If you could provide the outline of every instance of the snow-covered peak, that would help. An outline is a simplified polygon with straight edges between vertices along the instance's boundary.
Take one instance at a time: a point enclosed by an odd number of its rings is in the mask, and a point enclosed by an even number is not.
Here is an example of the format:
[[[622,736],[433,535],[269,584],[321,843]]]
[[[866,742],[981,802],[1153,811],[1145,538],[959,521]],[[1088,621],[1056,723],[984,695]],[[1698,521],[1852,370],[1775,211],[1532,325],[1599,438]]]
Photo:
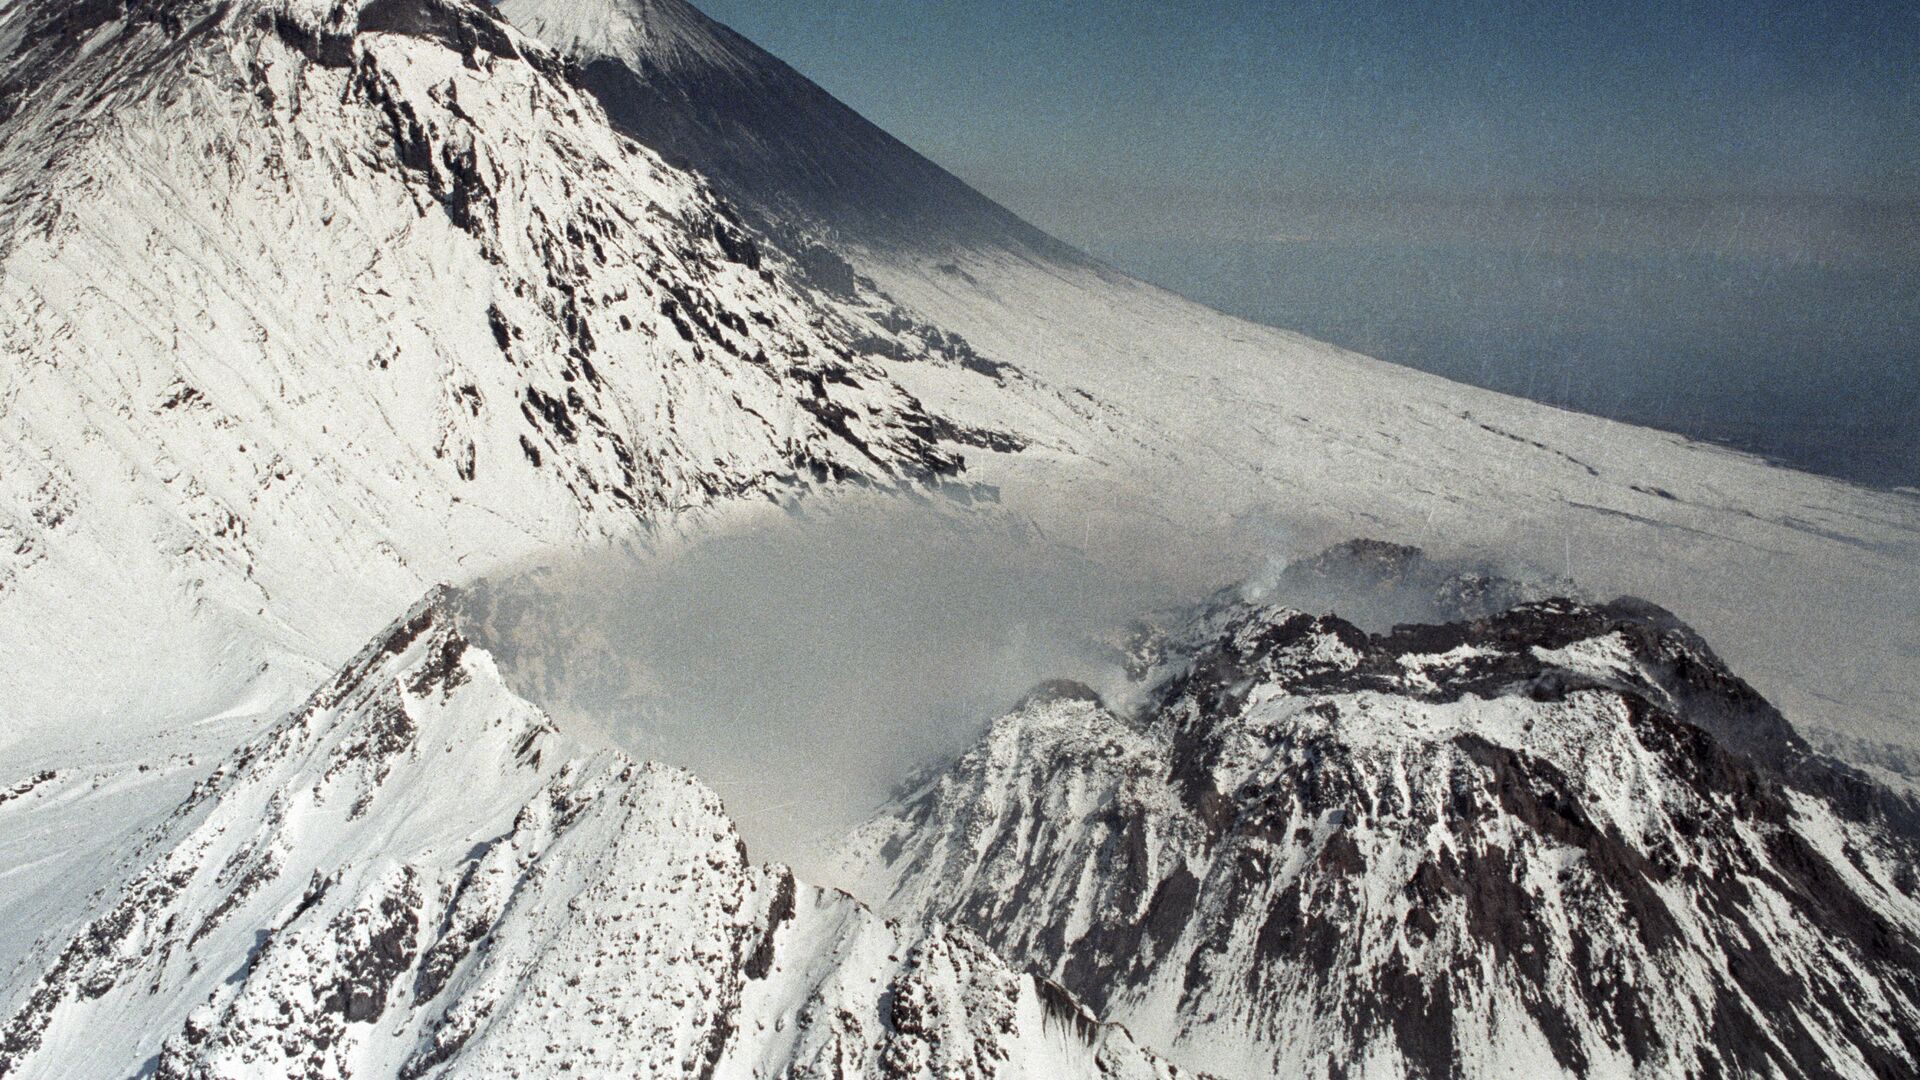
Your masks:
[[[773,64],[771,57],[682,0],[571,0],[565,3],[547,3],[530,0],[504,0],[496,7],[514,25],[562,52],[586,62],[598,59],[612,59],[658,69],[695,71],[728,68],[745,71]]]
[[[861,831],[843,849],[850,888],[901,919],[952,919],[1068,986],[1176,1061],[1226,1077],[1785,1074],[1897,1075],[1920,1039],[1920,808],[1808,750],[1774,712],[1669,615],[1642,604],[1541,601],[1481,620],[1368,635],[1341,620],[1251,604],[1206,612],[1195,646],[1159,666],[1165,680],[1139,715],[1121,715],[1083,694],[1041,693],[995,725],[978,746]]]
[[[598,98],[615,124],[672,160],[704,173],[761,228],[851,277],[841,255],[882,251],[945,252],[973,248],[1037,252],[1072,265],[1084,265],[1084,258],[1013,215],[862,117],[789,66],[681,0],[501,0],[497,8],[506,19],[581,64],[584,86]]]

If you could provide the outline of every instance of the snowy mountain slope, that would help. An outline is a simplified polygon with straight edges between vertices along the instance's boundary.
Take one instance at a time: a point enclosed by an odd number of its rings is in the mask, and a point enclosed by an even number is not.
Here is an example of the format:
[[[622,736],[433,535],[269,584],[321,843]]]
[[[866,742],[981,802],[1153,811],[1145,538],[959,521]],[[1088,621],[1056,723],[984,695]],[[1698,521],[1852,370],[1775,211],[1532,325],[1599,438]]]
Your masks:
[[[1386,535],[1432,548],[1525,560],[1609,594],[1631,591],[1681,611],[1800,722],[1869,742],[1920,746],[1920,664],[1920,499],[1869,492],[1679,438],[1479,391],[1217,313],[1105,269],[1024,228],[864,121],[805,79],[679,0],[504,0],[506,16],[580,60],[613,119],[707,175],[750,216],[797,237],[818,237],[851,264],[839,276],[868,279],[917,321],[941,327],[979,353],[1088,404],[1071,454],[989,458],[977,473],[1050,536],[1105,536],[1108,549],[1149,562],[1198,533],[1220,581],[1267,554],[1273,529],[1238,535],[1226,523],[1256,517],[1308,550],[1355,534]],[[1005,404],[905,370],[900,376],[933,406],[986,425]],[[917,229],[907,238],[878,208],[908,207]]]
[[[1631,600],[1600,607],[1546,600],[1468,623],[1406,627],[1372,638],[1343,621],[1230,599],[1143,645],[1158,684],[1136,718],[1114,712],[1083,686],[1048,685],[999,722],[976,748],[859,832],[842,850],[851,889],[903,920],[948,919],[974,928],[1010,958],[1053,976],[1174,1060],[1224,1076],[1904,1076],[1920,1051],[1920,808],[1807,749],[1776,712],[1668,614]]]
[[[1000,394],[1004,378],[973,369],[910,326],[877,324],[858,304],[822,304],[789,261],[756,245],[703,184],[613,131],[556,60],[464,0],[375,0],[364,6],[281,1],[70,4],[6,0],[0,18],[14,52],[6,67],[0,165],[0,643],[16,737],[26,720],[192,718],[222,709],[264,674],[285,695],[336,662],[429,582],[624,537],[717,504],[840,484],[928,486],[957,480],[962,455],[1000,437],[955,427],[923,406],[872,358],[880,351]]]
[[[178,804],[221,758],[272,719],[242,714],[146,738],[107,737],[87,746],[62,745],[41,753],[30,749],[8,754],[4,778],[0,780],[0,984],[11,986],[10,978],[40,935],[70,932],[83,917],[80,902],[94,878],[132,847],[166,809]]]
[[[1012,354],[1033,378],[1098,397],[1114,440],[1043,478],[1021,476],[1024,460],[987,461],[979,474],[1053,533],[1120,531],[1142,517],[1205,526],[1237,514],[1277,523],[1298,553],[1353,535],[1385,536],[1440,551],[1490,557],[1573,579],[1597,594],[1639,594],[1680,612],[1800,724],[1882,742],[1920,744],[1914,704],[1920,694],[1920,499],[1856,488],[1671,435],[1484,392],[1219,315],[1148,286],[991,253],[956,257],[966,277],[908,267],[872,273],[901,305],[961,334],[987,356]],[[1071,501],[1022,496],[1041,482],[1078,493]],[[1246,545],[1251,558],[1272,537],[1258,531]],[[965,417],[964,403],[930,396]]]
[[[251,698],[285,703],[431,580],[459,579],[661,530],[700,529],[708,507],[831,482],[944,482],[958,469],[1040,530],[1197,587],[1241,573],[1273,543],[1265,521],[1304,543],[1367,532],[1542,563],[1606,591],[1638,591],[1684,611],[1797,719],[1875,743],[1913,741],[1920,633],[1920,502],[1861,492],[1658,435],[1484,394],[1220,316],[1103,271],[961,209],[936,256],[821,203],[799,208],[733,183],[726,192],[776,233],[827,236],[843,255],[753,242],[702,184],[617,136],[556,60],[458,0],[349,5],[258,1],[233,5],[0,3],[0,308],[0,647],[12,721],[0,741],[53,738],[65,723],[174,726]],[[756,87],[798,78],[683,6],[659,0],[647,5],[574,4],[548,30],[583,57],[645,54],[653,82],[690,95],[721,65]],[[860,199],[901,191],[954,192],[828,99],[787,86],[781,136],[837,146],[830,160],[888,162]],[[725,98],[671,108],[720,124]],[[751,142],[770,120],[748,113],[729,131]],[[545,10],[521,0],[508,11],[528,22]]]
[[[686,774],[579,744],[506,689],[490,656],[468,643],[442,590],[406,614],[297,710],[217,766],[125,862],[124,874],[92,895],[84,927],[43,944],[27,978],[8,978],[0,1010],[0,1076],[152,1075],[158,1077],[620,1075],[1114,1076],[1171,1077],[1118,1030],[1096,1023],[1060,989],[1012,971],[969,935],[889,924],[846,898],[797,883],[785,869],[752,866],[716,798]]]

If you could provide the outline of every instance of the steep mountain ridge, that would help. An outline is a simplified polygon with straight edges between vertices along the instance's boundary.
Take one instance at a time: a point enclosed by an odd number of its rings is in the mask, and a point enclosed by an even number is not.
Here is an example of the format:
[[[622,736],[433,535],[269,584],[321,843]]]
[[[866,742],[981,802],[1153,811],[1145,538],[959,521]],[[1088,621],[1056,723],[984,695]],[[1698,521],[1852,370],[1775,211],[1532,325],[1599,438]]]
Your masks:
[[[16,44],[0,141],[0,553],[0,637],[22,722],[150,713],[189,719],[224,707],[263,674],[288,692],[340,658],[430,581],[637,535],[709,506],[850,483],[891,488],[964,484],[962,453],[1022,440],[947,422],[886,373],[881,356],[1000,394],[1008,374],[969,367],[941,344],[850,304],[822,305],[784,257],[753,242],[723,201],[613,130],[557,58],[466,1],[61,4],[8,0],[0,17]]]
[[[1059,980],[1174,1060],[1224,1076],[1902,1076],[1920,1051],[1920,806],[1809,750],[1779,715],[1670,615],[1634,601],[1595,606],[1550,599],[1472,621],[1368,635],[1341,620],[1235,600],[1217,605],[1143,652],[1162,682],[1136,718],[1115,713],[1084,687],[1049,686],[997,723],[978,747],[861,830],[842,850],[849,888],[902,920],[945,919],[974,928],[1007,956]]]
[[[1120,1076],[1146,1079],[1176,1076],[1048,983],[1014,973],[969,934],[889,924],[844,896],[797,883],[786,869],[751,865],[717,798],[686,774],[578,743],[506,688],[493,661],[458,628],[453,593],[439,590],[393,625],[295,712],[217,766],[126,861],[124,874],[95,893],[77,930],[44,942],[33,978],[10,977],[0,1004],[0,1076],[150,1075],[155,1077],[508,1076],[618,1071],[623,1075]]]

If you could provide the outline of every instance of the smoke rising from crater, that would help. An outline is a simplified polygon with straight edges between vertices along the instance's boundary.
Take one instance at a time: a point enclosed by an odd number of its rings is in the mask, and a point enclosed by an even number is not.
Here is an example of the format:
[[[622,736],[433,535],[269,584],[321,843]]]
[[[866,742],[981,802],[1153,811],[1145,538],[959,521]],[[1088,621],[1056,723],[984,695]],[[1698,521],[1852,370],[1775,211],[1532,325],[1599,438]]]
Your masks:
[[[812,842],[859,821],[920,766],[947,759],[972,743],[989,722],[1041,681],[1065,678],[1087,683],[1117,702],[1128,695],[1118,646],[1129,623],[1154,611],[1163,619],[1238,581],[1245,599],[1341,615],[1375,632],[1399,623],[1471,616],[1522,598],[1512,583],[1488,573],[1486,590],[1453,595],[1462,567],[1388,544],[1350,544],[1311,559],[1293,534],[1264,517],[1243,518],[1215,534],[1159,538],[1159,557],[1143,564],[1140,539],[1087,532],[1069,542],[1050,539],[1008,514],[902,500],[880,501],[765,517],[696,541],[643,552],[614,550],[479,585],[470,593],[468,623],[502,662],[516,689],[574,729],[593,731],[636,756],[686,767],[723,795],[757,858],[805,863]],[[1221,550],[1256,553],[1224,578],[1207,577]]]
[[[781,517],[677,550],[639,555],[615,551],[480,586],[473,593],[469,620],[506,668],[515,688],[573,727],[590,727],[635,755],[687,767],[723,795],[757,858],[801,861],[809,840],[860,819],[918,766],[963,750],[989,721],[1041,680],[1063,677],[1111,687],[1121,676],[1117,655],[1102,637],[1136,613],[1174,599],[1168,586],[1103,564],[1083,550],[1046,541],[998,517],[900,505],[858,511]]]

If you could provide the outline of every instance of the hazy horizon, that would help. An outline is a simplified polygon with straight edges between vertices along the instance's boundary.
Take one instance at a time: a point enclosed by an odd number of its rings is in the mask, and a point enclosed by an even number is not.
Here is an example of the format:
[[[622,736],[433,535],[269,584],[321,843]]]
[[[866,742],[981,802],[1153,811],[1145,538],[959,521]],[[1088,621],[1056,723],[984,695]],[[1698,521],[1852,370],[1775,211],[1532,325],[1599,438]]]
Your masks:
[[[771,9],[734,0],[704,0],[701,6],[803,71],[890,131],[1043,228],[1125,270],[1209,305],[1463,381],[1752,450],[1787,464],[1879,486],[1920,485],[1920,350],[1911,344],[1920,295],[1920,87],[1920,13],[1888,5],[1710,6],[1610,3],[1570,12],[1460,4],[1441,14],[1368,4],[1336,11],[1251,4],[1121,3],[1090,9],[994,3],[929,13],[863,0]]]

